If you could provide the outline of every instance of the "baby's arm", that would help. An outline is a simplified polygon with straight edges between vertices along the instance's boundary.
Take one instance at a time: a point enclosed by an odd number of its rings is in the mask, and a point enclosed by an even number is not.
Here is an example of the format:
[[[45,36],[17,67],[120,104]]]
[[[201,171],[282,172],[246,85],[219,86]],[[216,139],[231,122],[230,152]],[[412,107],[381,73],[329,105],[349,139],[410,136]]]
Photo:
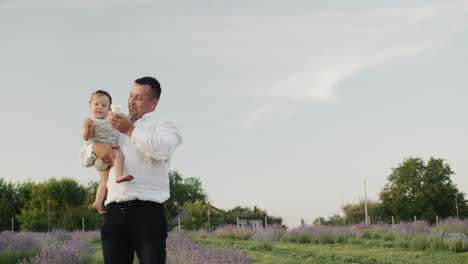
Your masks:
[[[87,118],[84,122],[83,129],[84,127],[83,134],[83,139],[86,141],[90,140],[92,137],[92,135],[94,127],[94,121],[89,118]]]

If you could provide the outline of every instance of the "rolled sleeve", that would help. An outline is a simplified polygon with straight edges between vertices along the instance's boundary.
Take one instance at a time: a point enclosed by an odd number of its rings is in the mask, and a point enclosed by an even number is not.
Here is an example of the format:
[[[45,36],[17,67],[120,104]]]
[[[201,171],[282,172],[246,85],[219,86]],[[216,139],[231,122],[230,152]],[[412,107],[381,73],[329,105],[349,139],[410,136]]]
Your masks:
[[[161,121],[156,124],[154,129],[149,130],[145,130],[144,128],[136,126],[132,133],[131,141],[136,147],[139,150],[145,155],[157,161],[164,162],[170,160],[172,156],[176,149],[178,145],[182,143],[182,137],[177,126],[173,122],[169,121]]]

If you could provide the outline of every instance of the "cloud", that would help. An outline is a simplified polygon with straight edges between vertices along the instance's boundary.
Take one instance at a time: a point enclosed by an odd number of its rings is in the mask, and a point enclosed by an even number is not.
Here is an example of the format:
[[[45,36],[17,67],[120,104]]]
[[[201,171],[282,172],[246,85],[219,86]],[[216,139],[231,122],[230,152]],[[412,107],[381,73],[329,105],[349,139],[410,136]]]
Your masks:
[[[246,132],[253,128],[256,125],[260,123],[265,123],[278,122],[287,118],[291,116],[295,111],[295,105],[288,103],[281,103],[279,104],[266,104],[255,109],[247,113],[246,118],[243,120],[242,125],[243,130]]]
[[[309,21],[301,18],[301,24],[288,24],[288,28],[295,29],[294,34],[307,34],[311,36],[302,38],[309,48],[304,48],[303,44],[297,42],[288,47],[290,51],[283,54],[298,53],[303,54],[303,60],[297,60],[296,66],[284,68],[284,74],[278,76],[270,82],[265,82],[264,86],[243,92],[252,96],[277,98],[276,102],[288,102],[292,104],[317,103],[334,103],[340,100],[335,94],[338,86],[346,89],[346,80],[368,69],[397,60],[403,57],[421,54],[427,55],[430,50],[441,46],[449,40],[453,35],[467,27],[468,21],[466,16],[468,12],[466,2],[459,2],[458,7],[450,3],[438,4],[421,8],[405,8],[359,12],[346,12],[324,13],[318,14]],[[277,113],[275,104],[269,104],[250,110],[246,115],[244,124],[248,123],[250,128],[261,122],[268,121],[275,122],[273,118]],[[298,39],[290,33],[284,38]]]

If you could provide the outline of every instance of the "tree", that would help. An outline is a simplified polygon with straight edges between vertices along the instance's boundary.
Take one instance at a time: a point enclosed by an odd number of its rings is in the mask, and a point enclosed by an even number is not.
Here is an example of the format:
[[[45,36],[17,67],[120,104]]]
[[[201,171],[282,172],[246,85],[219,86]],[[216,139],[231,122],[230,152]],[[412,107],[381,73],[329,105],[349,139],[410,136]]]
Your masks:
[[[183,179],[177,171],[169,172],[170,190],[171,194],[169,199],[165,202],[165,206],[167,211],[167,218],[170,220],[174,218],[182,209],[185,204],[190,202],[201,201],[206,202],[207,198],[206,194],[203,190],[201,185],[201,181],[197,178],[191,178]]]
[[[461,212],[466,212],[467,208],[467,204],[463,193],[460,193],[450,178],[454,173],[449,165],[441,159],[430,158],[427,164],[420,158],[407,158],[396,168],[392,169],[392,173],[387,178],[388,182],[382,191],[379,195],[382,205],[383,213],[389,216],[394,216],[400,220],[409,221],[415,216],[419,219],[434,221],[436,215],[441,217],[456,216],[455,199],[457,199]]]
[[[50,213],[51,227],[71,230],[78,229],[81,225],[81,218],[83,214],[83,206],[86,196],[86,191],[84,187],[79,185],[74,179],[51,179],[42,183],[32,185],[31,192],[31,198],[27,201],[17,217],[21,223],[21,229],[31,231],[48,231],[48,202],[50,206]]]
[[[345,221],[350,224],[353,223],[358,223],[365,222],[365,200],[361,200],[355,204],[349,203],[342,206]],[[383,214],[382,206],[379,202],[371,201],[367,202],[368,211],[368,215],[372,221],[370,222],[375,222],[379,220],[379,219]]]
[[[226,212],[226,219],[227,223],[232,224],[236,224],[237,222],[237,217],[243,217],[264,219],[266,217],[269,225],[275,224],[280,225],[282,224],[282,218],[279,217],[269,216],[266,211],[261,209],[256,206],[252,207],[254,208],[237,206],[236,207]]]
[[[316,225],[324,225],[326,221],[324,217],[318,217],[314,219],[313,224]]]
[[[20,198],[14,184],[10,183],[6,183],[1,177],[0,180],[0,213],[1,211],[0,218],[0,231],[5,230],[11,230],[11,217],[13,217],[17,214],[17,210],[19,203]]]
[[[224,222],[224,217],[222,213],[211,209],[209,204],[202,201],[197,201],[193,202],[189,202],[184,205],[189,209],[186,216],[181,223],[183,228],[186,230],[194,230],[203,229],[208,230],[209,228],[212,230],[216,229],[216,227]],[[210,221],[208,221],[208,216],[209,214]]]
[[[326,220],[324,217],[318,217],[314,219],[313,224],[316,225],[332,226],[343,225],[345,222],[343,216],[342,218],[339,214],[335,214],[331,216]]]

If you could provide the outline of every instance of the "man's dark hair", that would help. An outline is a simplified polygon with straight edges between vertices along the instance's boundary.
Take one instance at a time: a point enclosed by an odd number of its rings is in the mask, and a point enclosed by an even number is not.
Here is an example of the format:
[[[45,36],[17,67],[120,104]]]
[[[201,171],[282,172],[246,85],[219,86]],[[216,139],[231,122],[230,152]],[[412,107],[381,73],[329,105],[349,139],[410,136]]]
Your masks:
[[[157,79],[156,79],[152,77],[143,77],[136,80],[135,79],[135,83],[142,85],[149,85],[151,89],[151,95],[153,99],[157,99],[159,100],[161,92],[161,89],[160,84]]]

